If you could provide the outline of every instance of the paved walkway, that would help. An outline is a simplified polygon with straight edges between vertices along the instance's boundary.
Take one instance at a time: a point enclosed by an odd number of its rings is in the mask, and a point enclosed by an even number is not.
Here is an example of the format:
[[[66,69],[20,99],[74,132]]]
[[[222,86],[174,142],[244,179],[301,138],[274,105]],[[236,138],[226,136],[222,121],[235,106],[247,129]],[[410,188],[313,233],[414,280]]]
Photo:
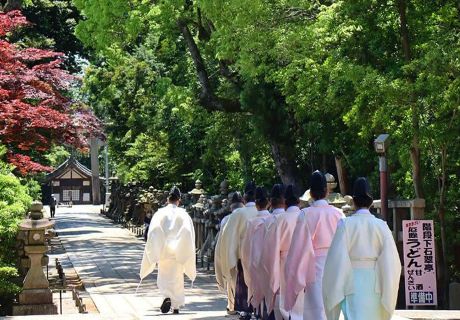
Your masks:
[[[114,224],[108,219],[99,214],[101,206],[73,206],[72,208],[58,207],[56,215],[56,229],[70,260],[101,315],[105,318],[114,319],[136,319],[162,316],[159,310],[162,298],[156,285],[156,274],[152,274],[144,280],[136,294],[139,278],[138,274],[144,248],[144,242],[136,237],[126,229]],[[200,271],[192,289],[190,281],[186,278],[186,306],[178,316],[168,315],[169,319],[222,319],[225,315],[225,296],[219,292],[212,275]]]
[[[144,280],[137,294],[136,290],[139,280],[138,273],[144,247],[144,242],[138,239],[127,230],[115,225],[108,219],[99,214],[100,206],[75,206],[71,208],[58,207],[56,217],[56,229],[69,257],[69,261],[83,282],[87,291],[94,302],[99,314],[47,316],[28,316],[27,319],[144,319],[164,317],[159,311],[162,300],[156,285],[156,275],[152,274]],[[205,320],[222,319],[229,319],[225,312],[226,302],[225,296],[217,289],[214,276],[205,272],[199,272],[193,288],[189,280],[186,280],[186,305],[179,315],[167,315],[168,319],[201,319]],[[460,319],[452,314],[447,317],[436,317],[437,311],[418,317],[412,317],[411,312],[401,311],[406,318],[395,315],[392,320],[403,319]],[[9,319],[26,319],[23,317],[9,317]]]

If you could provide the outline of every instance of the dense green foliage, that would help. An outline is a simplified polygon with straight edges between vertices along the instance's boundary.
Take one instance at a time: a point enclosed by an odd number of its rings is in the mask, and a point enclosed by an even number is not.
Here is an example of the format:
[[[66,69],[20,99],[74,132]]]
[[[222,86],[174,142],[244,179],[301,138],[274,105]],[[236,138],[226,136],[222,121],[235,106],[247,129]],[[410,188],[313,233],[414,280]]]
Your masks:
[[[250,142],[263,138],[258,133],[249,131],[250,121],[243,115],[211,114],[198,107],[197,101],[193,97],[193,89],[186,86],[194,80],[194,72],[187,63],[180,58],[180,53],[184,54],[184,46],[173,46],[166,42],[158,43],[159,39],[149,39],[157,43],[150,46],[161,45],[162,56],[158,57],[154,51],[145,46],[140,46],[127,53],[118,50],[104,62],[88,68],[85,80],[85,89],[88,95],[88,102],[95,107],[101,118],[106,119],[109,138],[111,159],[116,163],[117,174],[124,182],[135,180],[161,186],[170,183],[179,183],[190,188],[196,178],[204,179],[205,185],[216,187],[220,181],[227,177],[234,186],[241,187],[244,181],[252,177],[251,171],[255,170],[261,172],[267,183],[273,182],[274,176],[273,163],[264,144],[254,150],[254,155],[243,154]],[[173,56],[178,56],[176,64]]]
[[[0,248],[0,260],[3,263],[11,263],[14,253],[13,247],[19,222],[23,219],[28,208],[32,200],[29,190],[17,177],[12,174],[12,167],[4,162],[0,162],[0,237],[2,245]],[[5,153],[4,148],[2,148],[2,153]]]
[[[23,219],[28,208],[32,200],[30,189],[33,193],[37,192],[36,187],[29,189],[26,185],[32,185],[36,186],[36,182],[26,181],[22,181],[12,174],[13,167],[0,160],[0,305],[4,307],[19,291],[19,287],[12,281],[17,275],[17,270],[15,269],[16,257],[16,237],[19,223]],[[5,148],[0,145],[0,158],[4,156]],[[0,307],[0,315],[4,311]]]
[[[108,121],[111,151],[118,175],[126,181],[134,179],[152,183],[181,182],[188,185],[195,177],[203,177],[207,183],[215,185],[223,177],[229,178],[234,186],[240,186],[244,179],[255,178],[258,183],[267,183],[278,179],[306,184],[309,173],[318,168],[335,173],[334,158],[340,158],[351,182],[358,175],[369,176],[378,193],[377,157],[371,144],[377,135],[384,132],[391,133],[391,144],[387,155],[390,163],[391,198],[426,197],[428,216],[437,220],[444,253],[448,253],[452,272],[454,252],[460,250],[460,240],[455,230],[460,224],[459,136],[460,128],[460,8],[456,0],[431,1],[415,0],[318,1],[292,0],[285,1],[239,0],[158,1],[154,4],[143,1],[102,1],[74,0],[85,18],[77,27],[77,36],[97,55],[85,78],[85,90],[89,100]]]
[[[82,60],[86,57],[87,53],[82,44],[75,36],[74,31],[77,24],[81,19],[80,12],[76,9],[71,0],[25,0],[23,4],[22,12],[33,25],[31,28],[24,29],[15,36],[23,43],[29,47],[37,47],[65,53],[66,57],[64,63],[64,67],[71,72],[81,72]]]
[[[6,162],[9,153],[6,146],[0,145],[0,316],[6,315],[11,309],[12,303],[16,295],[20,290],[19,284],[20,280],[16,267],[17,262],[17,242],[16,238],[19,224],[25,216],[32,200],[41,198],[41,187],[38,181],[45,174],[37,175],[28,174],[22,177],[15,176],[19,170]],[[23,12],[31,23],[28,28],[16,29],[14,33],[8,33],[8,40],[15,42],[16,48],[25,48],[33,46],[65,52],[66,58],[64,62],[66,69],[72,71],[81,71],[81,59],[84,54],[83,47],[72,32],[80,16],[70,0],[57,1],[39,0],[24,1]],[[2,53],[2,69],[11,68],[19,75],[13,85],[6,78],[2,80],[2,115],[13,125],[20,122],[17,117],[22,109],[9,110],[13,116],[5,116],[5,112],[10,106],[5,99],[7,95],[5,89],[17,90],[18,94],[12,100],[17,101],[41,90],[52,93],[55,83],[55,76],[61,81],[65,79],[58,74],[47,74],[47,67],[39,66],[34,57],[34,52],[42,53],[46,51],[32,50],[24,60],[34,72],[41,71],[41,80],[45,79],[51,83],[46,84],[36,79],[31,71],[17,72],[21,65],[7,60],[4,56],[14,55],[16,59],[21,58],[21,54],[9,48]],[[32,110],[28,110],[28,114],[22,115],[26,118],[23,130],[17,130],[11,133],[2,125],[2,136],[7,142],[11,142],[7,135],[18,136],[22,134],[27,137],[26,143],[33,143],[34,136],[33,131],[35,127],[39,127],[38,131],[46,136],[47,124],[37,118]],[[58,166],[69,154],[64,148],[51,143],[52,148],[48,152],[38,147],[28,153],[45,165]],[[30,82],[24,92],[21,84],[22,80]],[[48,120],[52,120],[42,111],[40,115]],[[26,100],[34,105],[33,98]],[[53,128],[59,128],[56,123],[52,123]],[[7,25],[7,30],[11,30],[11,25]],[[43,95],[36,100],[45,99]]]

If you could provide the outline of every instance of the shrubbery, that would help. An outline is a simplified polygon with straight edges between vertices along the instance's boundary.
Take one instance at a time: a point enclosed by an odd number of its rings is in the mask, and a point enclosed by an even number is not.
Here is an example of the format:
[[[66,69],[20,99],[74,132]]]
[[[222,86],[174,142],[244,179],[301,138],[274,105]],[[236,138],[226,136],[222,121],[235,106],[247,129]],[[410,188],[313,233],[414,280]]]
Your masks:
[[[23,185],[18,177],[14,176],[12,172],[12,167],[4,162],[0,161],[0,316],[4,313],[6,308],[10,305],[15,294],[19,292],[20,288],[11,281],[18,276],[14,263],[16,258],[15,241],[19,223],[23,218],[32,200],[27,184]],[[0,148],[0,156],[4,152],[4,148]]]

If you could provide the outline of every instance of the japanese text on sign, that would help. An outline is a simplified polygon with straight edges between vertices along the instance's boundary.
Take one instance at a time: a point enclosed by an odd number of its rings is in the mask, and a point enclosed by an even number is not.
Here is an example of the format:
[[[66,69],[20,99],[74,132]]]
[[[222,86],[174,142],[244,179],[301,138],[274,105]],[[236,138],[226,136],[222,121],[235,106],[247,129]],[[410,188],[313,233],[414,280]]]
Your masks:
[[[406,293],[406,305],[437,305],[436,274],[434,242],[433,220],[403,220],[403,238],[404,260],[404,273]]]

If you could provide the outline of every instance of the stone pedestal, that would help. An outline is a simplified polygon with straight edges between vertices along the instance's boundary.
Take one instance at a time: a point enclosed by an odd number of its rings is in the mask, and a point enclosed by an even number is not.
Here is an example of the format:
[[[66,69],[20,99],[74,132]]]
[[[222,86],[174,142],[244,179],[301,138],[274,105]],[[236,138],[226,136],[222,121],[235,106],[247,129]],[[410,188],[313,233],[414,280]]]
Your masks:
[[[53,303],[52,294],[51,290],[48,288],[44,289],[26,289],[22,291],[19,295],[19,304],[23,305],[44,304],[51,304]]]
[[[42,258],[47,249],[45,245],[40,246],[36,245],[34,246],[26,246],[25,249],[26,254],[29,256],[30,262],[30,268],[24,280],[23,287],[24,291],[31,289],[49,289],[49,283],[43,271],[41,263]]]
[[[53,304],[43,304],[39,305],[14,305],[13,308],[13,316],[19,316],[36,315],[40,315],[57,314],[57,306]]]
[[[24,280],[23,286],[23,290],[19,295],[19,305],[13,306],[13,315],[34,315],[57,314],[57,306],[53,304],[52,292],[49,288],[49,283],[43,271],[42,263],[43,254],[47,251],[47,247],[44,245],[34,245],[32,246],[25,246],[25,251],[30,260],[30,268]]]

